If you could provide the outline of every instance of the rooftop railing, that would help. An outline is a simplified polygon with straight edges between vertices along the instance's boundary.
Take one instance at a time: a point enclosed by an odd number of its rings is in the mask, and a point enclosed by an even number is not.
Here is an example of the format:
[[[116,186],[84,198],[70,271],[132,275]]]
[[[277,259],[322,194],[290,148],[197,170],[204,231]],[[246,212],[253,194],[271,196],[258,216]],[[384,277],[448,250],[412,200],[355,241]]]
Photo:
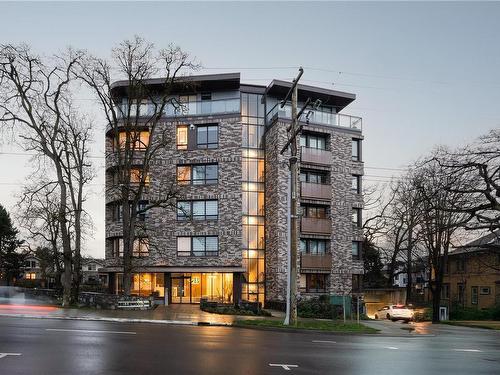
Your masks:
[[[362,130],[362,118],[360,117],[318,110],[314,110],[305,110],[300,121],[305,122],[331,126],[343,127],[358,130]],[[284,118],[291,119],[291,104],[286,104],[282,109],[280,103],[278,103],[270,110],[266,116],[266,120],[269,125],[276,118]]]
[[[220,114],[240,112],[240,98],[234,98],[230,99],[208,100],[199,101],[181,102],[175,104],[168,102],[163,111],[163,116],[170,117],[205,115]],[[150,117],[154,115],[156,110],[154,104],[150,103],[142,103],[139,107],[139,117]],[[117,108],[117,113],[120,118],[127,117],[127,105],[122,105]],[[130,109],[130,117],[135,117],[137,112],[137,105],[133,104]]]

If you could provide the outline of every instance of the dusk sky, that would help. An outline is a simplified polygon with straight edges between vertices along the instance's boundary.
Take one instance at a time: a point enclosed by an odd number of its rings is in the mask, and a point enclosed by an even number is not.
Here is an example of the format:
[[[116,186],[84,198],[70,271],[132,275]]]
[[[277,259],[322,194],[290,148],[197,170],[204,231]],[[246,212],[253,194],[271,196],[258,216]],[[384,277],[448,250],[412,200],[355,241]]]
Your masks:
[[[470,141],[494,128],[500,128],[500,25],[500,3],[303,3],[299,2],[259,3],[223,2],[139,3],[0,3],[0,43],[29,43],[38,53],[50,55],[70,46],[86,49],[101,56],[109,56],[111,48],[122,40],[137,34],[161,47],[174,42],[198,58],[205,68],[198,73],[241,72],[243,82],[266,85],[273,79],[290,79],[296,75],[298,66],[304,66],[302,83],[356,93],[358,99],[345,109],[344,113],[363,117],[365,182],[387,181],[414,160],[428,152],[436,145],[443,144],[452,147]],[[91,198],[87,205],[95,226],[95,233],[86,241],[86,254],[104,258],[104,182],[103,155],[104,125],[102,119],[95,115],[95,142],[92,148],[98,176],[93,182]],[[0,144],[0,201],[10,212],[15,210],[16,197],[30,170],[29,157],[3,140]],[[90,94],[78,96],[82,111],[96,112],[97,108]]]

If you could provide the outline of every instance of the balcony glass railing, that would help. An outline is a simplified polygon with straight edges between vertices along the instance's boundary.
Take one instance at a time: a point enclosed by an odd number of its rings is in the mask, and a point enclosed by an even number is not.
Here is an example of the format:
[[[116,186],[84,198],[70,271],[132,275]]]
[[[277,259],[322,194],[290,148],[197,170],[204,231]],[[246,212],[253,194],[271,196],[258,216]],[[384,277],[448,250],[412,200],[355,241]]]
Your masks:
[[[182,103],[167,103],[163,111],[163,116],[172,117],[219,114],[240,112],[240,98],[235,98],[231,99],[210,100],[198,101],[193,101]],[[151,103],[142,103],[139,108],[139,117],[149,117],[155,114],[155,106]],[[127,116],[127,105],[122,105],[117,108],[117,115],[122,118]],[[130,109],[130,116],[135,117],[137,110],[136,105],[132,105]]]
[[[339,127],[344,127],[358,130],[362,130],[362,118],[355,116],[324,111],[310,109],[312,110],[305,110],[301,118],[301,122],[306,122]],[[291,119],[291,105],[287,104],[282,108],[280,107],[280,103],[278,103],[270,110],[266,116],[266,120],[269,125],[276,118],[284,118]]]

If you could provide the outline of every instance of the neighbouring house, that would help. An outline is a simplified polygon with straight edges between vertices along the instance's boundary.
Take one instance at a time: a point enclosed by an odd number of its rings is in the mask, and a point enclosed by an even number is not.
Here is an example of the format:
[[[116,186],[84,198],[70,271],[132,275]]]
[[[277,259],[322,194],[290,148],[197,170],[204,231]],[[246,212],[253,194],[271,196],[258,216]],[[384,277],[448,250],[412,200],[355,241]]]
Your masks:
[[[293,83],[276,80],[265,86],[240,83],[240,73],[180,77],[171,94],[183,107],[166,105],[159,134],[165,135],[169,144],[155,155],[148,178],[148,186],[140,204],[148,204],[148,193],[158,191],[163,181],[174,181],[179,192],[176,208],[154,208],[139,217],[140,224],[147,228],[147,236],[137,237],[134,247],[132,294],[154,297],[174,303],[199,303],[201,298],[233,304],[241,300],[284,305],[287,285],[288,224],[288,152],[280,153],[287,141],[287,128],[291,122],[291,105],[279,106]],[[302,299],[322,295],[349,295],[360,292],[363,271],[362,252],[362,211],[364,206],[362,192],[363,161],[361,118],[339,113],[357,98],[354,94],[298,84],[299,109],[309,97],[315,105],[308,108],[300,119],[302,130],[300,138],[299,225],[298,290]],[[122,212],[118,195],[111,193],[116,180],[114,175],[117,159],[111,156],[121,151],[116,139],[126,139],[125,131],[117,135],[109,128],[106,134],[106,264],[100,271],[108,273],[110,291],[117,294],[122,290],[123,266]],[[127,81],[114,82],[112,90],[117,106],[126,114],[128,101]],[[139,98],[140,111],[132,110],[145,118],[155,111],[150,101]],[[140,127],[141,146],[148,147],[150,143],[148,125],[144,122]],[[153,79],[144,81],[152,93],[160,88],[162,80]]]
[[[456,306],[481,309],[490,308],[494,306],[500,304],[500,231],[496,231],[471,242],[462,247],[456,248],[448,253],[448,261],[445,266],[441,298],[442,305],[452,309]]]
[[[107,275],[106,273],[99,272],[99,268],[102,268],[104,265],[104,259],[100,259],[89,257],[83,257],[81,262],[82,272],[82,284],[97,284],[106,285],[108,284]]]
[[[53,270],[49,267],[43,268],[41,260],[33,254],[26,254],[24,258],[23,266],[21,270],[21,279],[30,281],[21,283],[24,285],[29,286],[35,286],[45,288],[49,288],[53,287],[55,281],[53,275]]]

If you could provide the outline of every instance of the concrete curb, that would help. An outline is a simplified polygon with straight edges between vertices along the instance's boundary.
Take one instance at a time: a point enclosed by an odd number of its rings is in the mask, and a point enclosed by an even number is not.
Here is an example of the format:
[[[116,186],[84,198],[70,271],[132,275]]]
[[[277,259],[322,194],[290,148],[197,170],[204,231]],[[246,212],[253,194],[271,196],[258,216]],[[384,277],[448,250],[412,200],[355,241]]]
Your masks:
[[[20,318],[37,319],[71,320],[88,321],[120,322],[121,323],[149,323],[156,324],[177,325],[200,326],[217,326],[230,327],[233,325],[230,323],[220,323],[201,321],[192,321],[172,320],[138,319],[122,318],[100,317],[79,317],[57,316],[47,316],[23,314],[0,314],[0,317]]]

